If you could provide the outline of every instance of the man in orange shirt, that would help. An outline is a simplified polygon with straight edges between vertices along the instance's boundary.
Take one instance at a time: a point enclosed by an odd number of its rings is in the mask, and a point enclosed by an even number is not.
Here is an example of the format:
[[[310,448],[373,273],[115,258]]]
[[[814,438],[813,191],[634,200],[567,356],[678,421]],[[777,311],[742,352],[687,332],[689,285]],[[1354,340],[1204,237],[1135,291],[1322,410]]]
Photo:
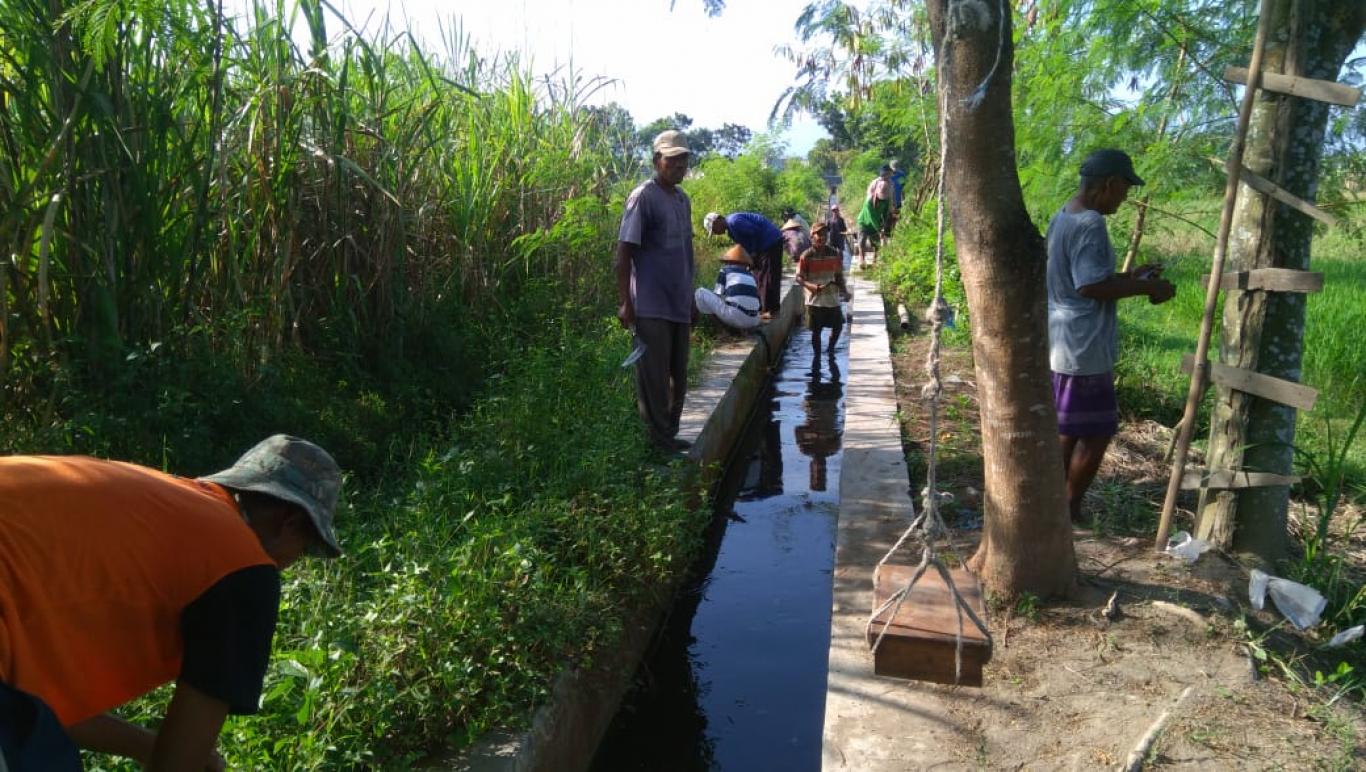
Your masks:
[[[133,464],[72,456],[21,456],[0,458],[0,768],[11,771],[81,769],[74,743],[87,749],[130,757],[157,771],[222,767],[215,744],[227,715],[256,712],[271,649],[280,592],[279,572],[305,555],[340,556],[332,521],[342,478],[334,459],[316,444],[277,434],[247,451],[231,468],[205,478],[185,479]],[[163,723],[154,733],[105,712],[172,680],[177,684]]]

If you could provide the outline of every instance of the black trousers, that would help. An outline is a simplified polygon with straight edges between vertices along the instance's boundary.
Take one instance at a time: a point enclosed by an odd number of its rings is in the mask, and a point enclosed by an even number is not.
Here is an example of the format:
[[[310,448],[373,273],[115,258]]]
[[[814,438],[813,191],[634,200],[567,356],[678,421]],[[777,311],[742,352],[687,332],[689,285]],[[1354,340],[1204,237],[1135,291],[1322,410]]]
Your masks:
[[[754,262],[753,274],[755,278],[760,300],[761,312],[776,314],[781,303],[781,293],[783,241],[779,240],[773,246],[757,255],[753,256]]]
[[[658,444],[677,435],[687,387],[690,324],[651,318],[636,318],[635,335],[646,351],[636,365],[637,399],[639,412],[651,441]]]

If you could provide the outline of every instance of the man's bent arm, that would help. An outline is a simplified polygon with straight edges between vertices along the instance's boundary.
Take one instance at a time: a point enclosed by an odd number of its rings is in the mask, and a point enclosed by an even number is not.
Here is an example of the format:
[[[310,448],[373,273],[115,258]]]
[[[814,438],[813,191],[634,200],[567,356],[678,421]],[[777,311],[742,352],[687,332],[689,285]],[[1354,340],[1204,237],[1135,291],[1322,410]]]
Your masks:
[[[1077,288],[1077,294],[1088,299],[1106,301],[1138,296],[1147,296],[1152,298],[1166,294],[1164,290],[1172,285],[1165,279],[1144,279],[1136,278],[1129,274],[1115,274],[1101,281]]]
[[[209,764],[215,753],[218,737],[229,710],[227,702],[215,698],[183,681],[179,681],[164,721],[157,735],[154,750],[147,768],[153,772],[168,770],[200,770]]]

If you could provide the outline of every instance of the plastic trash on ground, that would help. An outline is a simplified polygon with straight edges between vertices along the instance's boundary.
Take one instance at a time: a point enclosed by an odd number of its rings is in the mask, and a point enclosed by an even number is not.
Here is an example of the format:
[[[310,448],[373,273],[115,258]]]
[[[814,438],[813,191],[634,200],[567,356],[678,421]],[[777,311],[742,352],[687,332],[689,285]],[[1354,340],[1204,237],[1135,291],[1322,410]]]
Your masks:
[[[1194,538],[1187,532],[1183,530],[1173,535],[1168,542],[1165,553],[1181,559],[1189,564],[1193,564],[1202,554],[1210,549],[1211,545],[1205,540]]]
[[[1334,648],[1344,646],[1352,642],[1361,638],[1366,630],[1366,625],[1358,625],[1338,632],[1323,648]]]
[[[1268,574],[1255,568],[1251,573],[1249,588],[1249,598],[1254,608],[1259,610],[1263,608],[1266,594],[1270,595],[1274,605],[1297,629],[1304,630],[1317,624],[1327,604],[1326,600],[1315,588]]]

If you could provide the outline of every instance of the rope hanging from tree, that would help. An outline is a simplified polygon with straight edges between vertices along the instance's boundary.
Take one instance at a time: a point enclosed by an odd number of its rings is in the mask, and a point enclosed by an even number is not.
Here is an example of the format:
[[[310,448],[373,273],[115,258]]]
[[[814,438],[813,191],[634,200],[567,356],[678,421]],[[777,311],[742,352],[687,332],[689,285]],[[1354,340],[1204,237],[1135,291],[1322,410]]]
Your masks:
[[[957,627],[955,639],[955,683],[961,681],[964,614],[968,617],[991,646],[992,638],[984,622],[963,598],[939,555],[938,545],[946,540],[948,530],[940,513],[941,494],[937,489],[938,420],[942,388],[940,373],[941,334],[944,324],[952,318],[952,309],[943,296],[943,264],[945,221],[945,173],[947,150],[947,87],[938,88],[940,154],[936,193],[937,208],[934,297],[926,318],[931,324],[931,343],[925,367],[929,378],[921,393],[929,399],[929,451],[927,457],[926,484],[922,494],[921,511],[878,563],[879,568],[890,560],[913,535],[917,535],[923,546],[920,561],[908,582],[889,596],[887,600],[873,610],[866,627],[869,633],[882,614],[888,613],[871,648],[875,655],[893,620],[916,584],[929,568],[933,567],[943,580],[955,604]],[[968,110],[973,110],[980,104],[996,71],[995,64],[971,97],[965,101]],[[948,65],[941,46],[941,84]],[[1004,37],[1004,16],[998,21]],[[946,30],[944,46],[951,35],[951,30]]]

